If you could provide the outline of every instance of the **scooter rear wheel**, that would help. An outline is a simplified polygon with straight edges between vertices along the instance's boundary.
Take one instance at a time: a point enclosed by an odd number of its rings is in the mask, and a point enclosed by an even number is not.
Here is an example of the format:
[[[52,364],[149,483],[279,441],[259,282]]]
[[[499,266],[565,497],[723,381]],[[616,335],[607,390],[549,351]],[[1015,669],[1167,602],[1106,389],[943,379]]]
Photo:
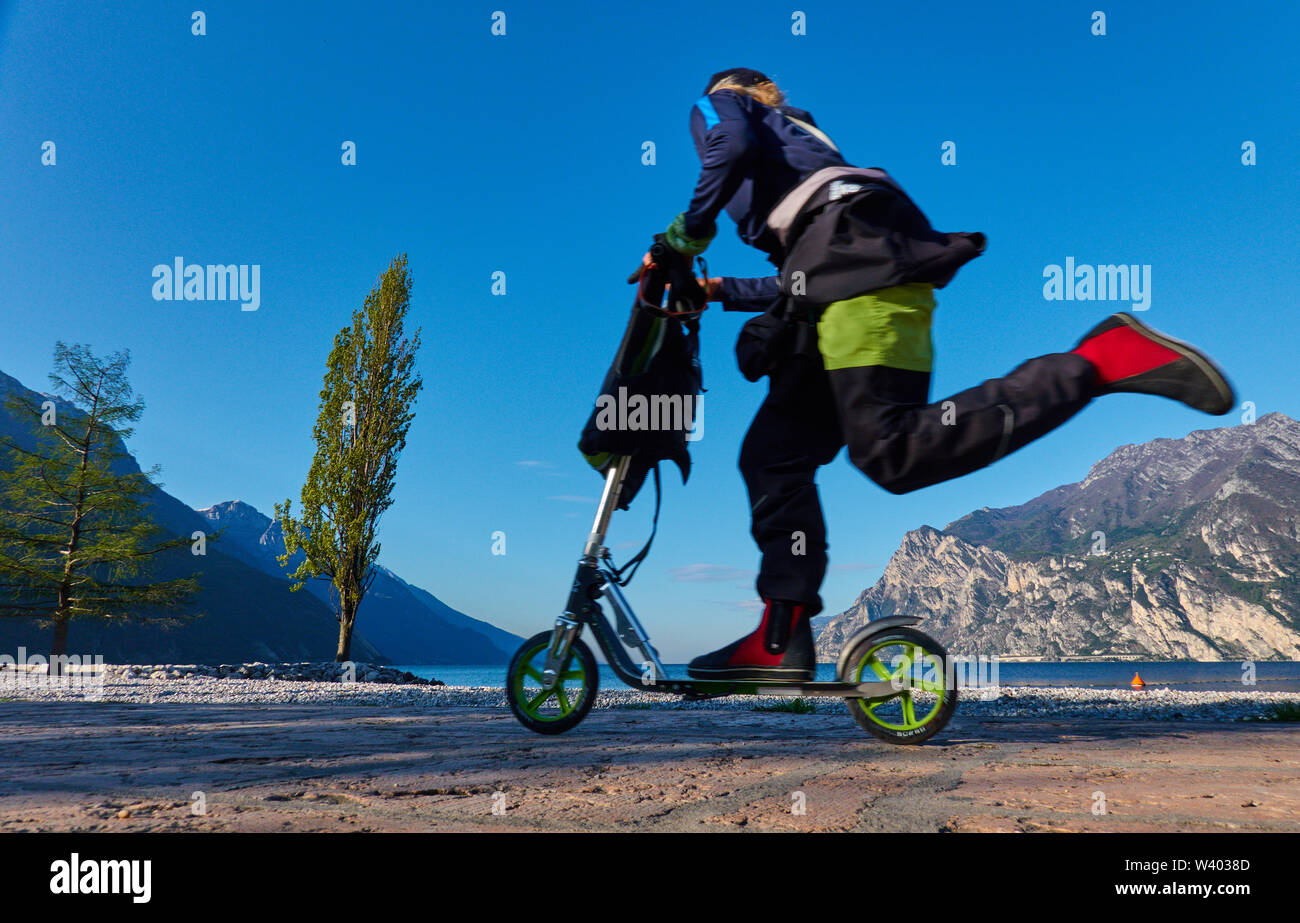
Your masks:
[[[899,693],[886,699],[849,698],[845,701],[855,721],[869,733],[882,740],[901,745],[919,744],[931,738],[945,726],[955,710],[958,697],[954,673],[949,668],[945,649],[931,637],[912,628],[897,627],[863,639],[850,652],[841,680],[858,683],[884,680],[897,682]]]
[[[565,732],[580,723],[590,710],[597,694],[599,677],[597,662],[589,647],[580,639],[575,638],[571,646],[568,662],[563,665],[558,683],[550,691],[542,688],[542,675],[553,635],[550,630],[533,635],[518,649],[508,668],[506,684],[507,699],[514,715],[525,727],[540,734],[557,734]]]

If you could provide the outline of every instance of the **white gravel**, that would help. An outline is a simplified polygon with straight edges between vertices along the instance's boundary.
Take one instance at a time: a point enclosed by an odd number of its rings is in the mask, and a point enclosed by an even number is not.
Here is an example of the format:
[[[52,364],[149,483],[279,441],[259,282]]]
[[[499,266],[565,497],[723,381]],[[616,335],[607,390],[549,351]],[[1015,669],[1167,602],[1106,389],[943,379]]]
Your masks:
[[[503,708],[507,705],[503,689],[486,687],[398,685],[364,682],[349,683],[205,677],[160,678],[111,675],[99,680],[87,679],[84,685],[50,684],[43,678],[0,672],[0,701],[96,701],[143,704],[168,703],[227,705],[319,704],[324,705],[378,705],[397,708],[476,707]],[[1104,718],[1126,720],[1256,720],[1266,718],[1276,705],[1300,706],[1300,693],[1249,691],[1181,691],[1159,688],[1120,690],[1068,687],[1002,687],[991,690],[965,690],[959,703],[958,715],[981,718]],[[599,692],[595,708],[716,709],[751,710],[770,707],[788,699],[738,696],[693,702],[631,689],[618,688]],[[812,699],[808,701],[816,713],[842,713],[844,706],[839,699]]]

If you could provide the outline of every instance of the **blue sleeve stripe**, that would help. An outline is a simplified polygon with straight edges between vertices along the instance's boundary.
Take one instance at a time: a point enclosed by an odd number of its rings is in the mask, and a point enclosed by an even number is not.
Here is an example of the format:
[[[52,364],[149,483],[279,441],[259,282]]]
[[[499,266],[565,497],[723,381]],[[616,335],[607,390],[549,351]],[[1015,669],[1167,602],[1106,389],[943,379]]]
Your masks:
[[[698,101],[696,105],[703,115],[705,120],[706,131],[710,129],[715,125],[719,123],[720,119],[709,97],[705,96]]]

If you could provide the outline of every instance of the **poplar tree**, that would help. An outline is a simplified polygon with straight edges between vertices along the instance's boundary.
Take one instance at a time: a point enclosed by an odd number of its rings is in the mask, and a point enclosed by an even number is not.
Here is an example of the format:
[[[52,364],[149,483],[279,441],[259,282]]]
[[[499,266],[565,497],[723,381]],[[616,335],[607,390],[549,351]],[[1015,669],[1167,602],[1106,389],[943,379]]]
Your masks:
[[[298,553],[303,556],[291,576],[297,591],[310,579],[328,579],[332,585],[331,599],[337,599],[339,629],[336,661],[347,662],[358,609],[373,580],[381,546],[376,537],[380,517],[391,506],[398,461],[414,416],[413,405],[423,383],[415,366],[420,340],[419,329],[409,338],[404,331],[412,287],[404,253],[393,260],[347,325],[336,336],[328,359],[313,436],[316,449],[301,495],[301,512],[295,517],[288,499],[274,508],[284,533],[285,553],[277,559],[287,568]]]
[[[170,537],[151,519],[146,508],[160,469],[140,470],[124,446],[145,407],[126,379],[129,355],[125,350],[100,359],[87,346],[56,343],[51,381],[55,396],[72,406],[61,409],[54,399],[39,402],[16,392],[6,402],[6,409],[19,424],[19,435],[0,438],[0,615],[38,618],[52,622],[51,673],[66,652],[69,623],[78,618],[135,618],[161,615],[186,601],[199,587],[194,577],[155,581],[148,579],[149,564],[157,555],[192,542],[190,536]]]

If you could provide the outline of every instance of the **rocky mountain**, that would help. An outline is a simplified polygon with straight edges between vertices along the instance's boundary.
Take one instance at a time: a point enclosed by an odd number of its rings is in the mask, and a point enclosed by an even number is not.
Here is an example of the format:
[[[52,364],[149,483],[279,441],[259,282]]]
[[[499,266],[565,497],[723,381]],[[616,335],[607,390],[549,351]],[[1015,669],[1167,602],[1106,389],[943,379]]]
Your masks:
[[[74,620],[69,626],[68,653],[103,657],[110,663],[210,663],[254,661],[283,662],[333,660],[337,638],[337,622],[329,608],[310,594],[290,592],[287,584],[242,561],[224,541],[209,542],[204,556],[195,556],[184,547],[158,557],[154,574],[159,580],[197,574],[201,590],[181,613],[188,616],[202,615],[171,627],[143,621]],[[214,531],[208,521],[177,499],[156,487],[147,501],[148,514],[170,535],[183,536]],[[52,631],[48,624],[37,619],[4,617],[0,619],[0,649],[14,654],[20,646],[32,653],[48,653]],[[0,437],[9,436],[26,449],[36,445],[28,423],[5,410],[4,401],[15,392],[39,403],[52,397],[29,390],[17,380],[0,372]],[[368,662],[387,662],[382,654],[360,631],[354,639],[353,657]],[[66,419],[80,415],[72,405],[56,400],[56,411]],[[134,459],[126,461],[124,470],[139,471]]]
[[[907,534],[879,580],[844,613],[815,620],[821,656],[833,660],[844,641],[869,620],[903,612],[923,616],[925,629],[957,654],[1043,657],[1132,655],[1155,659],[1230,660],[1300,659],[1300,422],[1275,412],[1250,423],[1121,447],[1094,465],[1083,482],[1058,487],[1020,506],[976,511],[939,530],[924,526]]]
[[[394,663],[417,664],[491,664],[507,662],[523,639],[480,620],[474,619],[447,606],[427,591],[411,585],[386,568],[380,568],[358,611],[357,625]],[[226,550],[270,576],[283,580],[287,572],[275,558],[285,552],[281,526],[250,505],[239,501],[228,501],[197,512],[208,521],[211,529],[220,529]],[[303,589],[328,602],[329,588],[325,581],[311,581]]]

